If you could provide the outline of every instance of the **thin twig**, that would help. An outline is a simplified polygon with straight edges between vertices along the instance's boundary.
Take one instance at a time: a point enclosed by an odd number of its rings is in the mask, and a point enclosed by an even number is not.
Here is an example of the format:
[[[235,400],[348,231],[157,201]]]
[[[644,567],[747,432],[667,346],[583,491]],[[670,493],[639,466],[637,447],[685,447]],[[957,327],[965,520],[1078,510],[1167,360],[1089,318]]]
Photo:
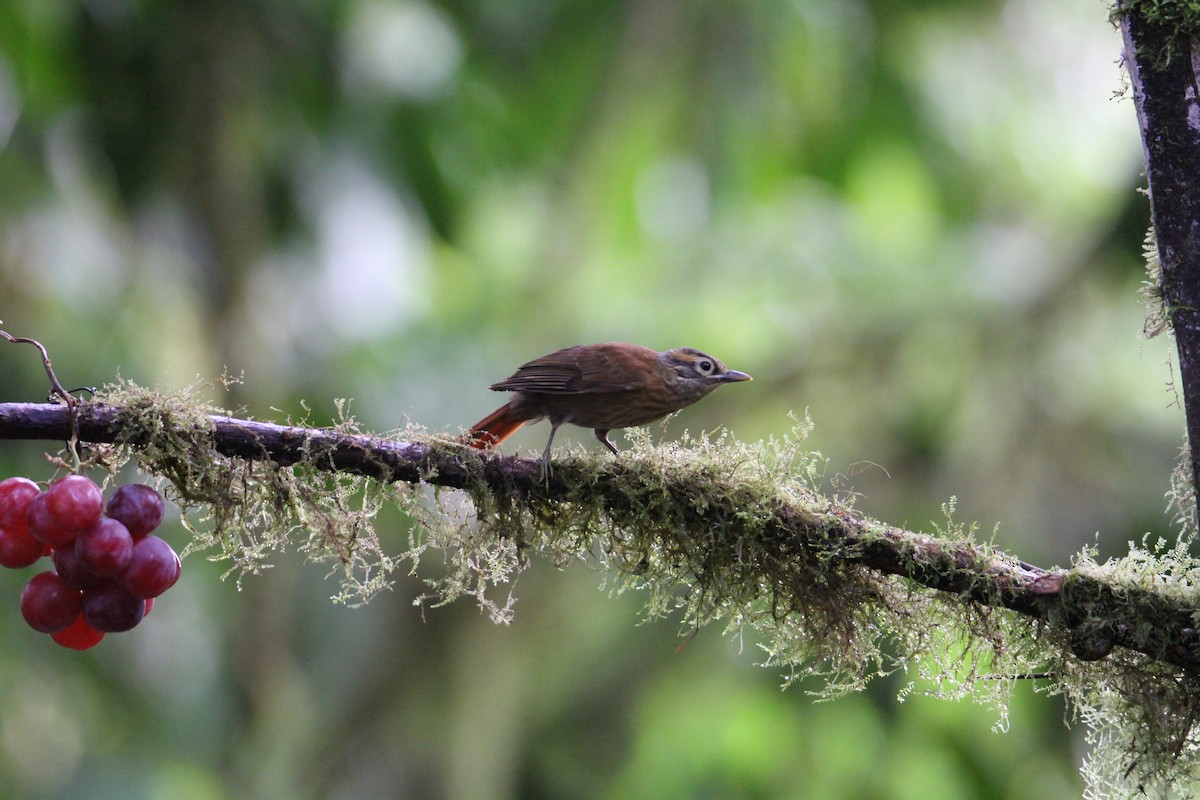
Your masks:
[[[47,377],[51,386],[50,397],[57,397],[65,403],[68,409],[68,435],[65,439],[75,464],[77,468],[79,463],[78,442],[77,407],[78,401],[69,391],[64,388],[54,371],[48,352],[44,345],[37,340],[27,337],[16,337],[1,329],[0,336],[11,343],[24,343],[33,345],[39,350]],[[95,389],[87,389],[94,394]],[[0,320],[0,326],[4,322]]]

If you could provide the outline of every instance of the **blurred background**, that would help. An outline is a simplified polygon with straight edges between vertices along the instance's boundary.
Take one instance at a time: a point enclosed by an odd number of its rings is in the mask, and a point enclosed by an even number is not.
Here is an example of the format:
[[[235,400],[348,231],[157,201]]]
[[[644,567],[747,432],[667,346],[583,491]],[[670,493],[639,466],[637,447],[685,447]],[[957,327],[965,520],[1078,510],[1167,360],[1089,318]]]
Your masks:
[[[685,411],[655,437],[726,426],[746,440],[786,433],[807,408],[817,425],[808,442],[828,458],[827,488],[860,493],[865,514],[928,530],[949,498],[1002,548],[1040,565],[1064,564],[1087,543],[1115,556],[1146,531],[1169,536],[1163,498],[1184,425],[1171,388],[1170,341],[1143,338],[1141,242],[1148,220],[1135,113],[1118,63],[1122,41],[1098,0],[797,0],[499,0],[428,2],[369,0],[8,0],[0,4],[0,316],[9,332],[42,340],[68,387],[125,378],[172,389],[228,371],[246,380],[215,403],[270,420],[311,407],[314,423],[328,422],[342,397],[365,428],[384,432],[411,420],[435,431],[460,431],[503,401],[485,388],[524,361],[565,345],[613,340],[704,349],[756,378]],[[678,621],[643,622],[637,595],[608,596],[594,567],[536,565],[518,581],[515,623],[497,628],[469,602],[420,612],[420,580],[404,577],[364,609],[330,604],[337,582],[290,552],[239,586],[198,555],[142,626],[80,655],[26,628],[16,606],[26,573],[0,574],[0,781],[9,795],[33,798],[1046,798],[1079,796],[1082,732],[1059,701],[1021,685],[1005,732],[992,709],[915,697],[897,702],[905,675],[878,680],[862,695],[815,704],[804,681],[785,691],[754,647],[706,629],[684,647]],[[32,348],[0,346],[0,401],[39,401],[47,385]],[[0,474],[49,479],[44,443],[0,443]],[[395,553],[407,545],[406,521],[385,513],[379,529]],[[516,435],[505,450],[541,450],[546,425]],[[172,510],[162,534],[180,549],[187,539]],[[559,439],[597,450],[586,430]]]

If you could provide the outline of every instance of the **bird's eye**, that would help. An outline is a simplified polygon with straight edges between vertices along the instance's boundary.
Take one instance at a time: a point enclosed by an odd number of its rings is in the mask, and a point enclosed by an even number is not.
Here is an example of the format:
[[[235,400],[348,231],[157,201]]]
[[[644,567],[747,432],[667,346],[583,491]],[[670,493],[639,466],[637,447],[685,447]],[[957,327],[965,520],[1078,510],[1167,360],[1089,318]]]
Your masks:
[[[714,366],[712,361],[705,359],[701,359],[696,365],[698,370],[703,374],[710,374],[713,370]]]

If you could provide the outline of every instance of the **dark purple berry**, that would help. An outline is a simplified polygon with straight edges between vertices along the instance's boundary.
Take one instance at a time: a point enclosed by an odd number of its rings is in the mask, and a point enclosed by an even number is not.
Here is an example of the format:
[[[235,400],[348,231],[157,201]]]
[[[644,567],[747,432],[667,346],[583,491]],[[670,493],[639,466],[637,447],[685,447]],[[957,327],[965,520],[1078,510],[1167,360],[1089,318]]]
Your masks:
[[[71,624],[79,613],[81,606],[81,594],[79,590],[66,585],[54,571],[47,571],[35,575],[26,586],[21,595],[20,604],[21,611],[28,624],[36,630],[45,633],[52,633],[62,630]]]
[[[176,582],[181,572],[180,560],[168,543],[153,534],[134,540],[130,562],[116,580],[133,595],[143,598],[151,598],[162,594]]]
[[[97,588],[83,591],[82,610],[86,623],[99,632],[119,632],[129,630],[138,624],[145,615],[145,604],[144,599],[136,597],[115,583],[107,583]]]
[[[79,534],[75,541],[76,555],[84,568],[94,573],[107,576],[116,575],[128,566],[132,553],[133,540],[125,526],[117,520],[105,517],[100,519],[97,523]]]
[[[104,583],[109,582],[110,579],[91,571],[82,563],[77,554],[75,545],[72,543],[53,551],[52,558],[56,571],[67,585],[80,589],[86,589],[95,588]]]
[[[137,484],[126,484],[117,489],[108,502],[106,509],[107,515],[123,523],[134,538],[139,538],[150,533],[160,525],[164,514],[164,504],[161,496],[153,487]]]

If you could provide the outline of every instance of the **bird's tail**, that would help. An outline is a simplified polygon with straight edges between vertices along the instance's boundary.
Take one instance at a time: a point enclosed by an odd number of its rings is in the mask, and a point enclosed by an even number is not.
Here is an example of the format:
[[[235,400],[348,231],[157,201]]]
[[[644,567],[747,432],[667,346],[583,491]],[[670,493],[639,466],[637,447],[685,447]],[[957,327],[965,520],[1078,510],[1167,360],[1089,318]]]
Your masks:
[[[481,449],[489,449],[509,437],[529,419],[519,415],[506,403],[471,427],[465,438],[470,446]]]

